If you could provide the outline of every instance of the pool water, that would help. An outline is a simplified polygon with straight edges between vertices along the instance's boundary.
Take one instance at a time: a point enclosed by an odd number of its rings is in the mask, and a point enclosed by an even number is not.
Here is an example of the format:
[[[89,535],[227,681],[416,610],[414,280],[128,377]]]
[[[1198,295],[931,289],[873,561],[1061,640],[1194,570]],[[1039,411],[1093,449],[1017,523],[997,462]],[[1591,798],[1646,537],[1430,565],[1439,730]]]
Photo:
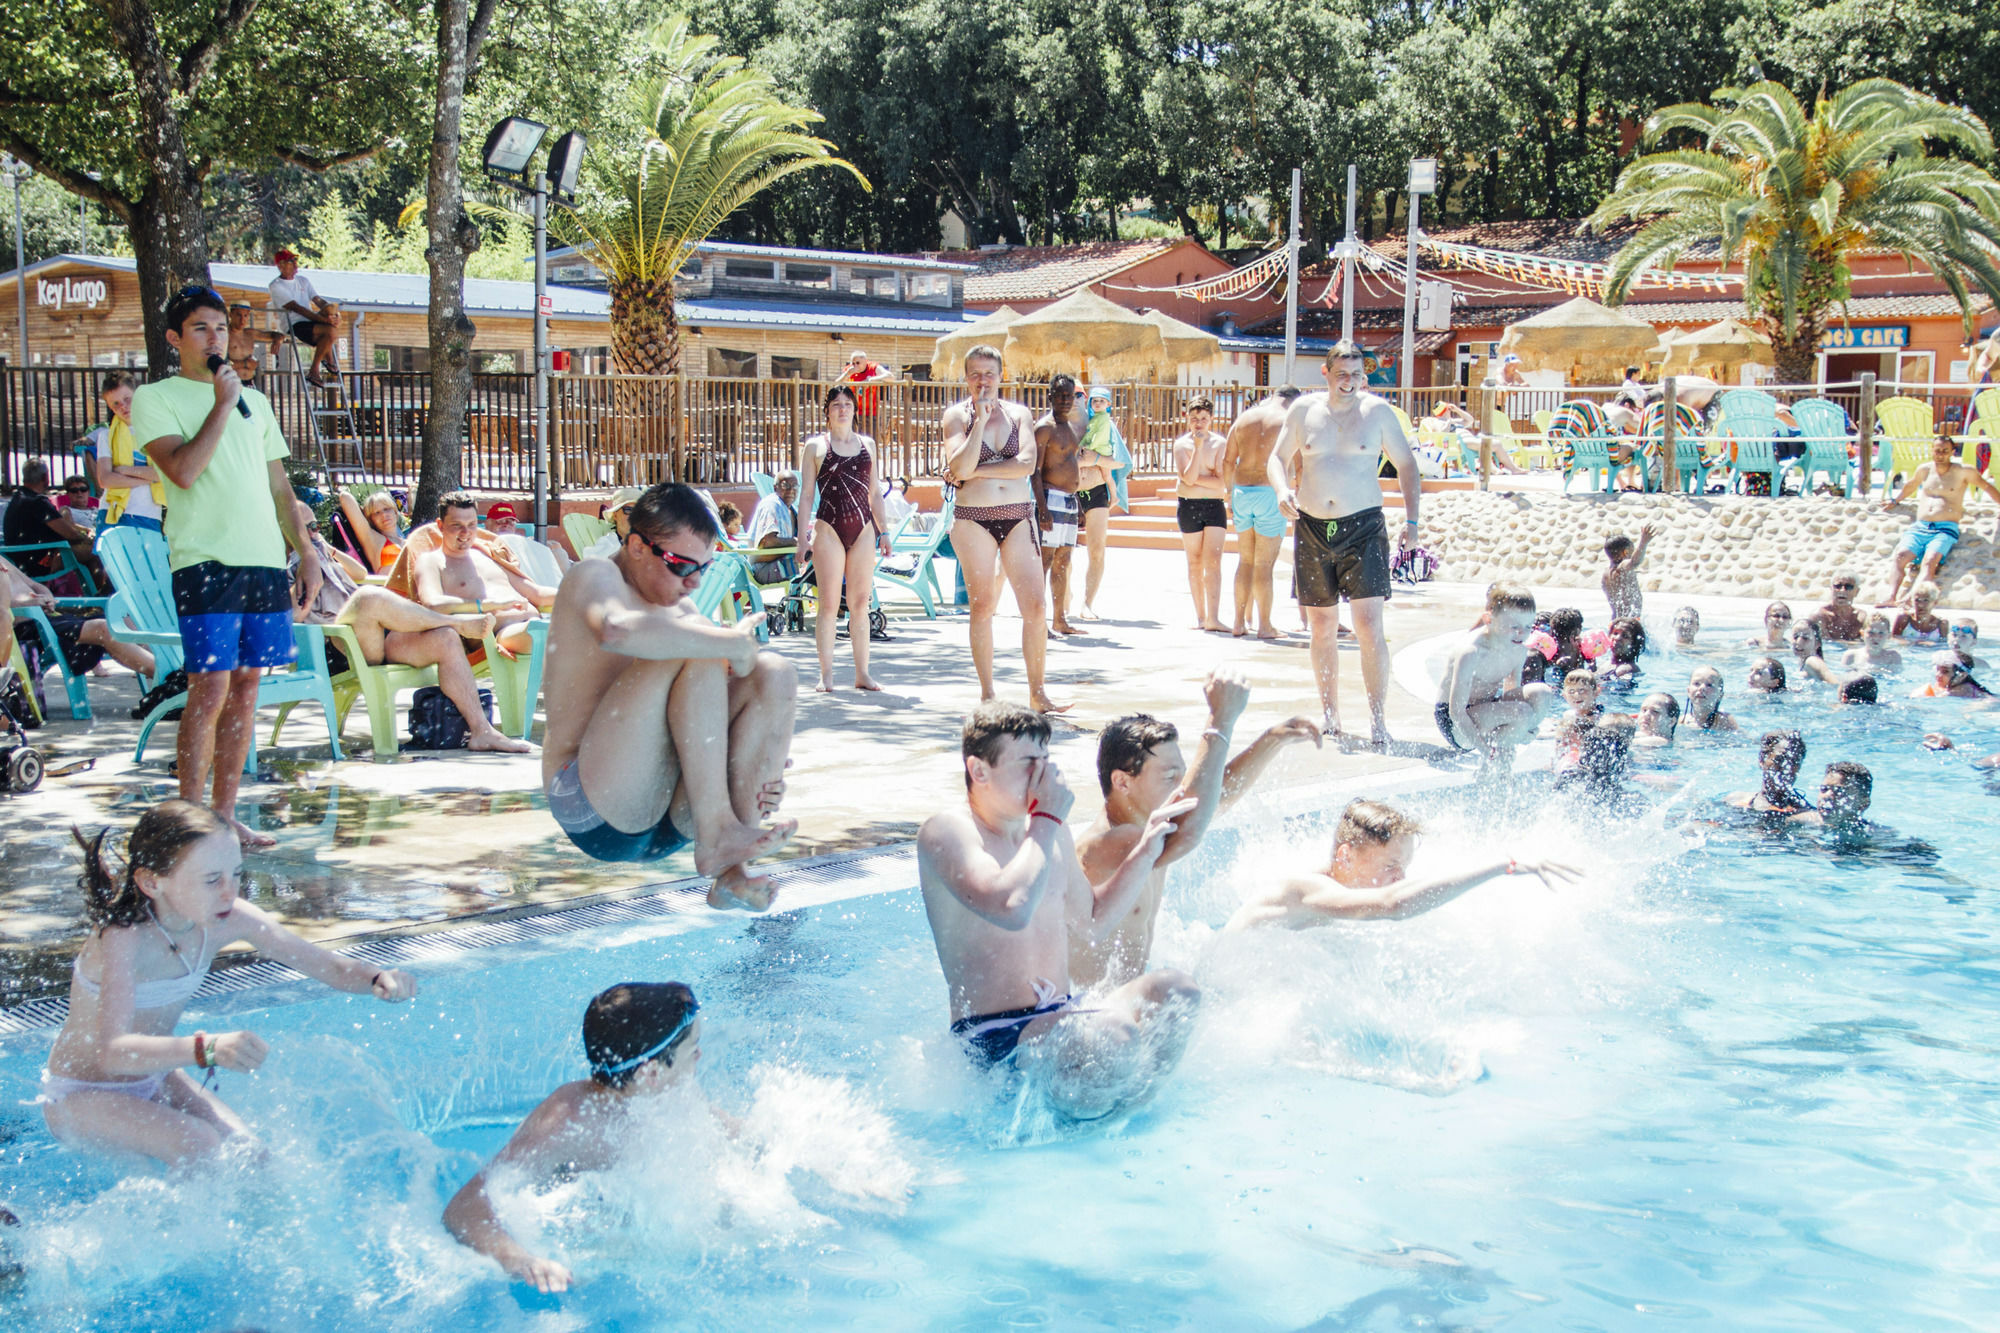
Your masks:
[[[177,1180],[81,1158],[56,1147],[30,1106],[48,1037],[15,1039],[0,1055],[1,1196],[28,1220],[10,1239],[24,1274],[0,1295],[7,1327],[517,1329],[850,1327],[1124,1329],[1814,1327],[1990,1328],[2000,1284],[1996,921],[1993,779],[1912,743],[1927,729],[2000,750],[2000,713],[1947,699],[1834,712],[1824,686],[1767,704],[1742,697],[1746,653],[1720,655],[1744,735],[1685,744],[1645,820],[1603,824],[1526,782],[1504,799],[1457,788],[1408,795],[1430,824],[1416,874],[1512,855],[1572,862],[1585,878],[1553,892],[1529,877],[1496,881],[1427,916],[1290,933],[1218,934],[1247,886],[1322,856],[1343,790],[1242,805],[1171,878],[1156,961],[1193,970],[1207,994],[1184,1064],[1151,1105],[1112,1125],[1066,1131],[1008,1077],[974,1074],[945,1035],[944,989],[914,889],[755,920],[700,918],[574,935],[560,953],[482,952],[423,972],[423,997],[403,1008],[342,996],[199,1010],[182,1027],[251,1026],[275,1051],[256,1077],[224,1076],[223,1091],[270,1145],[270,1159]],[[635,1111],[634,1147],[616,1171],[501,1197],[516,1233],[575,1268],[581,1284],[565,1297],[540,1297],[452,1243],[438,1219],[443,1203],[550,1086],[583,1073],[577,1022],[588,996],[620,979],[687,980],[704,1003],[702,1087],[746,1126],[732,1140],[690,1093]],[[1832,758],[1861,759],[1877,776],[1873,839],[1841,843],[1724,814],[1711,798],[1755,786],[1755,736],[1781,724],[1807,734],[1806,789]],[[1684,686],[1687,657],[1648,659],[1654,680]]]

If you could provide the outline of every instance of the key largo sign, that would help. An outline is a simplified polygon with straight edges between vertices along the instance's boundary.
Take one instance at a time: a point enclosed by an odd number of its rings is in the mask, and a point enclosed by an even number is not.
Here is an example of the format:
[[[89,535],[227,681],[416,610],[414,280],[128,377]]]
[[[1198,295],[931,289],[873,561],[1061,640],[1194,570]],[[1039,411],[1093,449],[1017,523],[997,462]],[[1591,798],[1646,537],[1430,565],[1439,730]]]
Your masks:
[[[37,279],[37,306],[60,311],[78,309],[95,310],[109,305],[108,283],[100,278],[63,277],[55,279]]]

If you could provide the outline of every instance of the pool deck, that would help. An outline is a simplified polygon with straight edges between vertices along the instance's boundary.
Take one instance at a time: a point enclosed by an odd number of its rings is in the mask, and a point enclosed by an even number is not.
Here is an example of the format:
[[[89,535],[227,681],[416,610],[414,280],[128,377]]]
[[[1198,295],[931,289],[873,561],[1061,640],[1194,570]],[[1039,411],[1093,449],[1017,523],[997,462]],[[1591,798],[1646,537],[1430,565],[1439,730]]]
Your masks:
[[[316,709],[295,715],[283,749],[260,751],[260,775],[244,785],[240,815],[278,838],[276,849],[246,857],[253,899],[310,938],[345,943],[496,919],[557,904],[631,895],[695,873],[686,853],[642,867],[591,862],[560,835],[539,792],[539,757],[421,754],[378,763],[367,754],[365,725],[350,717],[347,761],[332,764]],[[773,647],[796,664],[807,689],[802,693],[785,814],[800,820],[799,835],[778,860],[905,843],[927,816],[961,798],[958,723],[977,698],[963,614],[928,620],[892,607],[892,643],[876,645],[872,664],[887,693],[812,693],[816,669],[810,636],[775,637]],[[1319,715],[1303,633],[1274,644],[1195,631],[1178,552],[1113,551],[1097,622],[1078,622],[1089,634],[1050,644],[1049,693],[1075,707],[1058,721],[1053,750],[1078,797],[1075,821],[1089,821],[1101,806],[1093,773],[1097,731],[1118,715],[1151,711],[1197,733],[1205,721],[1200,684],[1217,664],[1242,668],[1254,688],[1237,744],[1285,717]],[[139,808],[171,794],[172,727],[159,729],[144,765],[131,763],[137,682],[123,671],[90,682],[96,721],[71,723],[53,675],[48,681],[53,722],[35,736],[54,764],[88,756],[95,766],[24,796],[0,796],[0,1006],[57,994],[84,928],[70,825],[127,827]],[[1297,745],[1280,756],[1263,781],[1273,791],[1464,760],[1447,756],[1436,742],[1423,666],[1405,655],[1392,673],[1388,715],[1399,744],[1388,754]],[[1471,623],[1482,590],[1470,585],[1432,584],[1396,595],[1387,612],[1391,654]],[[996,631],[1002,696],[1023,696],[1017,621],[1004,603]],[[1342,642],[1342,713],[1350,732],[1367,726],[1356,649]],[[1548,592],[1545,605],[1581,605],[1594,622],[1603,617],[1601,594]],[[1680,598],[1713,613],[1754,620],[1756,608],[1733,599]],[[1290,570],[1279,565],[1279,627],[1298,628],[1298,611],[1284,595]],[[836,651],[836,680],[852,679],[846,641]],[[268,711],[258,741],[269,741]]]

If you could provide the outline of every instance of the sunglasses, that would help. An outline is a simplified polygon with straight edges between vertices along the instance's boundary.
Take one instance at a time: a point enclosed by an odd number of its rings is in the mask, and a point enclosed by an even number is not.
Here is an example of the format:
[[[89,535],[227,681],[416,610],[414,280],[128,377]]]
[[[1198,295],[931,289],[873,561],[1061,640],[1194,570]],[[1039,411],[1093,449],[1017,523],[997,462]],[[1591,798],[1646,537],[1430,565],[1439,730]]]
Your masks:
[[[699,562],[659,546],[635,531],[631,536],[652,552],[654,556],[660,559],[670,574],[679,578],[686,579],[699,576],[716,563],[717,557],[704,562]]]
[[[1836,582],[1831,585],[1833,591],[1854,591],[1858,589],[1858,584],[1851,582]]]
[[[86,486],[65,486],[65,494],[76,495],[89,495],[89,488]]]

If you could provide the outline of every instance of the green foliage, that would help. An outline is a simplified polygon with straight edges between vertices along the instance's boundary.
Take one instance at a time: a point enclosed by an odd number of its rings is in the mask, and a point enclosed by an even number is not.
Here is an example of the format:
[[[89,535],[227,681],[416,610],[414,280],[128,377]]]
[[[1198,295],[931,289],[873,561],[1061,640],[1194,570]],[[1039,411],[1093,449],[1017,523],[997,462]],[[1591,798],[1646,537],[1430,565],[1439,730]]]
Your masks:
[[[357,227],[353,211],[335,196],[328,199],[312,212],[309,228],[295,245],[309,266],[347,271],[415,274],[427,272],[421,195],[406,200],[395,225],[375,219],[365,239]],[[482,245],[468,258],[467,277],[520,281],[532,276],[533,228],[528,217],[492,206],[477,206],[472,210],[482,229]]]

